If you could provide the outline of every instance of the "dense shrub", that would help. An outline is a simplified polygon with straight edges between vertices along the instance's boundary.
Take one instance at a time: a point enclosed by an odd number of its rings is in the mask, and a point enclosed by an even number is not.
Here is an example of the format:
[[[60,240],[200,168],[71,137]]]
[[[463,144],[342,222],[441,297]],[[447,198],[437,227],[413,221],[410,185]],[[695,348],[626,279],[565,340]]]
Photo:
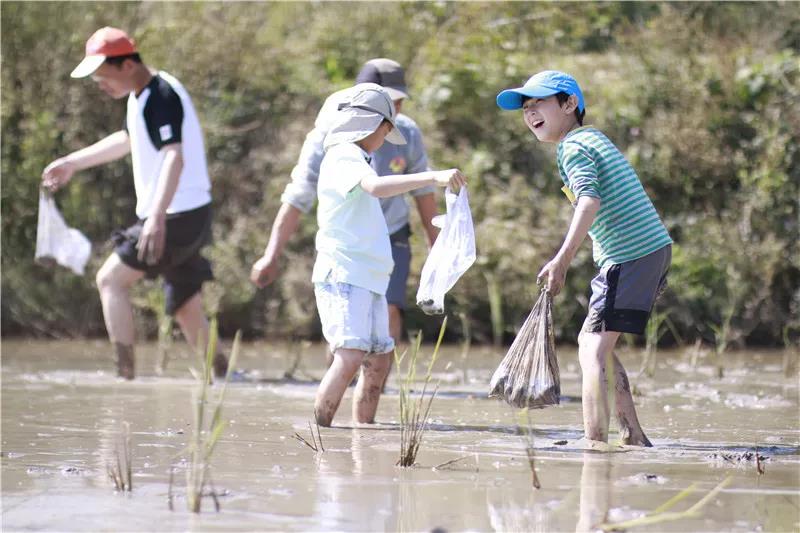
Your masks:
[[[421,125],[435,167],[460,166],[469,176],[480,259],[454,290],[448,306],[464,320],[451,322],[451,337],[467,322],[478,341],[509,340],[535,299],[535,274],[561,244],[572,211],[560,194],[553,148],[536,143],[516,113],[500,112],[493,103],[496,93],[547,67],[571,71],[585,88],[588,121],[605,131],[630,158],[676,241],[670,289],[659,307],[667,311],[681,340],[776,344],[800,329],[800,252],[798,241],[800,186],[800,15],[792,3],[383,3],[379,5],[338,3],[2,3],[2,334],[95,335],[105,332],[92,274],[109,251],[108,232],[132,221],[134,200],[128,161],[83,172],[56,198],[70,224],[82,229],[96,245],[90,270],[83,278],[33,265],[39,176],[48,161],[112,132],[123,123],[124,103],[109,100],[88,81],[69,80],[69,72],[82,56],[84,40],[102,24],[127,28],[138,40],[145,62],[175,74],[190,90],[204,126],[215,197],[215,241],[209,252],[218,275],[208,298],[226,333],[240,327],[252,335],[319,336],[309,272],[313,261],[314,216],[308,216],[289,247],[279,283],[259,292],[246,281],[249,267],[263,249],[286,182],[304,136],[326,94],[349,84],[364,60],[382,55],[407,65],[413,96],[404,109]],[[570,269],[564,294],[556,302],[557,333],[562,340],[574,340],[584,312],[592,263],[587,245]],[[434,333],[439,326],[411,308],[408,325]],[[426,252],[420,230],[412,237],[417,274]],[[153,305],[140,304],[142,325],[155,332]],[[140,296],[159,289],[148,283],[138,289]]]

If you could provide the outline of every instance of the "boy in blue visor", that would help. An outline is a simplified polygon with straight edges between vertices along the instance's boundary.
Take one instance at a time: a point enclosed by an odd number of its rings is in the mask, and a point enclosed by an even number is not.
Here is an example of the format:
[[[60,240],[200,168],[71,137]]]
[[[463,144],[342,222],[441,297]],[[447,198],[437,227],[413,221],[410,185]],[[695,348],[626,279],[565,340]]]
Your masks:
[[[614,362],[615,404],[622,442],[629,445],[652,446],[642,429],[637,417],[626,372],[613,350],[621,333],[643,334],[656,298],[664,290],[671,257],[671,239],[633,168],[612,142],[596,128],[582,125],[586,107],[582,92],[574,77],[562,72],[549,70],[535,74],[521,87],[502,91],[496,98],[498,107],[508,110],[522,109],[524,122],[540,142],[557,143],[557,165],[564,185],[562,189],[576,210],[560,250],[540,271],[537,278],[544,280],[551,295],[556,296],[564,285],[567,269],[588,233],[593,242],[593,258],[600,271],[590,284],[592,292],[587,316],[579,336],[579,358],[582,371],[582,395],[585,438],[607,443],[610,413],[607,398],[606,362]]]

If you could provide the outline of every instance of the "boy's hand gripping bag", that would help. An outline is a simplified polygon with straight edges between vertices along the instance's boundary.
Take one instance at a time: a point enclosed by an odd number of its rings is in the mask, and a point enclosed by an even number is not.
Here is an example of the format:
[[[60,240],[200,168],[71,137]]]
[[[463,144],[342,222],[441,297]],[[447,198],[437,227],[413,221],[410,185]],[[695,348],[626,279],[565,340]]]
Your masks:
[[[468,200],[467,187],[461,187],[458,196],[447,187],[445,195],[447,213],[433,218],[432,223],[441,229],[422,269],[419,288],[416,297],[417,305],[427,314],[442,314],[444,310],[444,296],[476,260],[475,238],[472,218]]]
[[[85,266],[91,253],[91,243],[80,231],[68,227],[64,221],[52,197],[44,191],[40,191],[37,236],[35,255],[36,262],[49,266],[54,262],[68,268],[78,275],[83,275]]]
[[[508,352],[492,376],[489,396],[500,397],[513,406],[523,408],[540,408],[560,403],[560,374],[555,349],[552,315],[552,300],[547,290],[542,290],[539,297],[532,310],[519,331]]]

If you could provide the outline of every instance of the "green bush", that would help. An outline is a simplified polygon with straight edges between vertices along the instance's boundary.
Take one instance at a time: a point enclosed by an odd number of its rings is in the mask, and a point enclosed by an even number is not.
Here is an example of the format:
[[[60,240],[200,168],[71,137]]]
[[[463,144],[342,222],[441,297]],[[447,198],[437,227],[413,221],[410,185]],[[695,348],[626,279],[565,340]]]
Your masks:
[[[248,335],[320,337],[310,280],[315,219],[307,215],[287,252],[280,281],[261,292],[247,282],[248,270],[265,246],[281,193],[317,109],[328,94],[351,83],[364,59],[387,56],[407,65],[412,96],[404,110],[421,125],[434,167],[459,166],[468,174],[480,258],[448,298],[448,308],[465,316],[477,342],[509,341],[536,299],[535,275],[560,245],[573,212],[561,194],[553,147],[536,143],[518,114],[499,111],[493,101],[499,90],[520,84],[538,69],[555,68],[572,72],[585,89],[588,122],[604,130],[630,158],[676,242],[670,289],[661,304],[683,340],[702,338],[709,342],[778,344],[797,335],[800,304],[800,142],[800,16],[792,3],[383,3],[379,5],[340,3],[2,3],[2,334],[103,335],[104,327],[92,276],[110,250],[109,231],[133,222],[134,197],[128,161],[80,173],[56,199],[69,223],[87,233],[96,248],[85,278],[33,265],[40,171],[54,158],[99,139],[123,125],[124,103],[109,100],[88,81],[69,80],[69,73],[82,56],[85,39],[98,27],[109,24],[126,28],[136,37],[146,63],[178,76],[192,95],[205,131],[215,206],[214,244],[208,249],[218,280],[208,289],[224,335],[241,328]],[[570,269],[564,294],[555,301],[557,337],[572,342],[583,319],[593,267],[587,245]],[[415,257],[409,296],[412,300],[426,249],[419,229],[411,239]],[[434,336],[438,325],[410,306],[407,326]],[[138,317],[148,335],[157,332],[156,313],[143,305]],[[461,321],[450,320],[450,339],[460,335]]]

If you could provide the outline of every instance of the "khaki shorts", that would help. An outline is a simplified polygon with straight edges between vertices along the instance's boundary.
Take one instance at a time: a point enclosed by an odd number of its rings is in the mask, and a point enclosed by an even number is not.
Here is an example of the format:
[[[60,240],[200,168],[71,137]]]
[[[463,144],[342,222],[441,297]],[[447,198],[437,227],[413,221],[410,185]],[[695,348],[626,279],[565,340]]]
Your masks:
[[[395,344],[389,332],[388,304],[384,295],[375,293],[367,289],[349,284],[332,281],[314,284],[315,296],[323,333],[332,353],[340,348],[360,350],[369,353],[381,354],[393,351]]]

